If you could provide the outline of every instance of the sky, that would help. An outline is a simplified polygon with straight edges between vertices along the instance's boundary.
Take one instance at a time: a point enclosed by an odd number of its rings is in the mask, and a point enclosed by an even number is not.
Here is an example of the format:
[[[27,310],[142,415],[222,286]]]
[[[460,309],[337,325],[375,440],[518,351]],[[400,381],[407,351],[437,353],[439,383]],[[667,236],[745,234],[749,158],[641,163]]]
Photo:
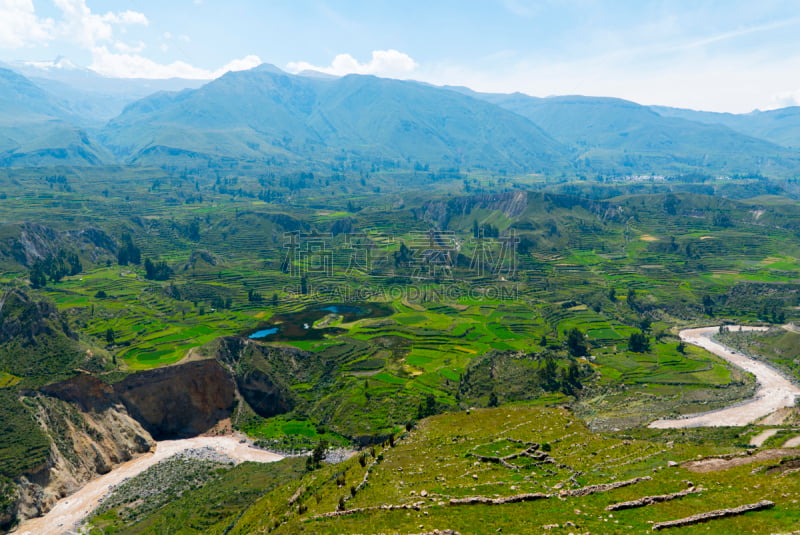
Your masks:
[[[539,96],[575,94],[618,97],[641,103],[723,112],[743,113],[800,104],[800,0],[452,0],[128,0],[0,0],[0,62],[27,61],[49,66],[57,57],[112,77],[212,79],[230,70],[248,69],[266,61],[290,72],[312,69],[339,75],[356,73],[423,81],[439,85],[459,85],[486,92],[519,92]]]

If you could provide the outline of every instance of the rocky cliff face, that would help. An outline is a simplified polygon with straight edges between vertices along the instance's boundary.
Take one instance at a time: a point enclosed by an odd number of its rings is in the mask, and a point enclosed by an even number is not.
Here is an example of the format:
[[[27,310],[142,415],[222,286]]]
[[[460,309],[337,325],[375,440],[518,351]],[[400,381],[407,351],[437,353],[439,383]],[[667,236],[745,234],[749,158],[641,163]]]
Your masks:
[[[465,215],[476,209],[484,209],[501,211],[508,217],[513,219],[521,215],[528,206],[528,194],[522,191],[493,194],[485,194],[468,197],[461,197],[444,201],[430,201],[425,203],[419,208],[414,210],[415,216],[420,219],[434,223],[440,228],[446,228],[451,217],[458,215]]]
[[[132,416],[138,420],[157,440],[193,436],[200,434],[210,429],[222,419],[229,417],[235,403],[236,386],[231,374],[215,360],[204,360],[137,373],[114,385],[114,390]]]
[[[17,502],[12,515],[19,519],[31,518],[47,512],[57,500],[72,493],[97,475],[110,471],[113,467],[153,448],[156,440],[198,435],[212,428],[222,419],[229,417],[235,403],[236,387],[232,375],[215,360],[206,360],[133,374],[118,384],[110,385],[87,373],[25,393],[26,402],[33,407],[37,422],[51,438],[52,444],[48,461],[37,469],[17,478]]]
[[[33,393],[27,397],[29,403],[35,407],[35,416],[39,424],[52,438],[51,452],[47,463],[34,472],[21,476],[17,481],[18,488],[17,517],[21,519],[37,516],[49,510],[57,500],[73,492],[95,476],[110,471],[113,467],[151,449],[154,445],[154,441],[148,432],[128,414],[123,404],[116,400],[109,386],[90,376],[82,376],[51,387],[49,391]]]
[[[238,399],[246,401],[261,415],[275,415],[289,410],[294,402],[286,381],[296,376],[308,379],[305,375],[315,368],[305,352],[264,347],[236,337],[221,338],[213,358],[133,374],[118,383],[110,385],[91,375],[83,374],[24,393],[25,402],[34,409],[36,420],[52,441],[49,459],[46,463],[16,479],[17,502],[9,518],[27,519],[45,513],[61,498],[70,494],[97,475],[108,472],[115,466],[151,449],[157,440],[196,436],[212,429],[223,419],[230,417]]]

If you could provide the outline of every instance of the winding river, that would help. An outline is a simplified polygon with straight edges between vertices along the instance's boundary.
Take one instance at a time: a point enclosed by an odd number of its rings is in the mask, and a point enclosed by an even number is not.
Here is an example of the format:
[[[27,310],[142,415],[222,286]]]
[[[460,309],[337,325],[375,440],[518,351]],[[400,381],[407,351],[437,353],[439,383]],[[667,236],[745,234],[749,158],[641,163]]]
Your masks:
[[[274,462],[284,458],[280,455],[254,448],[232,436],[219,437],[195,437],[187,439],[159,441],[154,450],[129,461],[119,465],[109,472],[90,481],[74,493],[58,501],[54,507],[43,516],[30,519],[24,522],[14,531],[14,535],[60,535],[77,533],[76,527],[91,511],[95,509],[110,491],[111,487],[117,485],[165,459],[186,450],[209,447],[237,461]]]
[[[680,331],[680,337],[683,341],[705,349],[719,356],[734,365],[754,375],[759,383],[755,396],[751,400],[723,409],[677,419],[663,419],[652,422],[648,427],[655,428],[673,428],[727,426],[745,426],[781,408],[793,406],[796,398],[800,397],[800,388],[773,368],[762,362],[752,359],[713,340],[713,335],[719,331],[719,327],[705,327]],[[767,327],[730,326],[730,331],[764,331]]]

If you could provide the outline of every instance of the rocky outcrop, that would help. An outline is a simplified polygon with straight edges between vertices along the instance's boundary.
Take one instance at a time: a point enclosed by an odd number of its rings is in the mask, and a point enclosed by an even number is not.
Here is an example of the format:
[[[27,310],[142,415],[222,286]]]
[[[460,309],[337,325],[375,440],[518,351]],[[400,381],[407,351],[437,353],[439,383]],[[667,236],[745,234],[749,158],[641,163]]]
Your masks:
[[[30,267],[36,262],[56,255],[60,249],[73,250],[95,262],[105,258],[113,258],[117,250],[117,246],[113,239],[104,231],[92,227],[61,232],[47,226],[35,223],[24,223],[16,225],[2,225],[2,234],[5,238],[0,239],[0,261],[9,260],[25,267]]]
[[[114,385],[114,391],[132,416],[148,430],[156,440],[194,436],[209,430],[221,420],[230,416],[234,406],[236,387],[232,375],[215,360],[205,360],[136,373]]]
[[[256,413],[263,417],[270,417],[288,412],[294,407],[294,401],[290,394],[290,390],[259,369],[254,369],[245,373],[236,380],[239,391],[244,399]]]
[[[323,371],[323,366],[318,355],[295,348],[266,346],[241,337],[223,337],[218,340],[215,357],[235,375],[239,394],[259,416],[268,417],[287,412],[296,407],[299,401],[289,385],[293,383],[318,381]]]
[[[34,343],[40,335],[51,335],[59,331],[72,339],[77,337],[71,332],[65,320],[58,312],[54,303],[46,300],[34,300],[23,291],[19,289],[13,289],[0,296],[0,344],[14,340],[21,340],[27,343]]]

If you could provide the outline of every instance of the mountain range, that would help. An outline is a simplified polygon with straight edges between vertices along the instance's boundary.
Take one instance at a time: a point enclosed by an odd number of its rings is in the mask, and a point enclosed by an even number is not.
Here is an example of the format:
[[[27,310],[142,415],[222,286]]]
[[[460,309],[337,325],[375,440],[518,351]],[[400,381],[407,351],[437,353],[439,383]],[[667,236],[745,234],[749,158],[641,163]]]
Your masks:
[[[87,70],[68,68],[40,70],[30,66],[0,67],[0,167],[62,165],[88,166],[111,164],[205,167],[219,161],[277,165],[286,163],[328,165],[349,160],[392,162],[396,167],[557,174],[674,174],[678,173],[794,175],[800,170],[800,107],[738,115],[644,106],[620,99],[581,96],[535,97],[522,94],[488,94],[457,87],[438,87],[423,83],[357,75],[334,77],[312,72],[289,74],[267,63],[247,71],[231,72],[204,85],[188,80],[147,81],[106,79]]]

